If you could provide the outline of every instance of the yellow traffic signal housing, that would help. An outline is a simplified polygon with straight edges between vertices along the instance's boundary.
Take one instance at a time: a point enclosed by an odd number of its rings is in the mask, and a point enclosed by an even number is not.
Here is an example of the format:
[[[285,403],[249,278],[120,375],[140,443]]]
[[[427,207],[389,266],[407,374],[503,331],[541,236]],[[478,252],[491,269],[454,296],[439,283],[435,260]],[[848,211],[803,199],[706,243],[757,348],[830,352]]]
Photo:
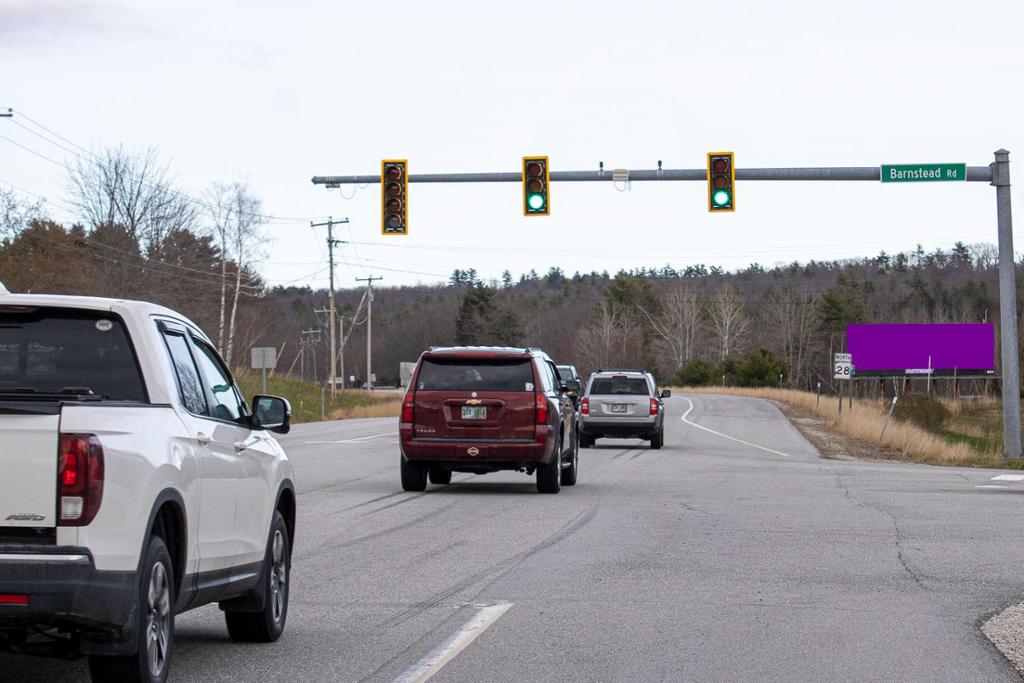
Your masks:
[[[548,156],[524,156],[523,161],[522,173],[523,193],[523,208],[524,216],[546,216],[550,214],[550,177]]]
[[[708,206],[709,212],[730,211],[735,211],[735,175],[734,152],[712,152],[707,154]]]
[[[382,211],[382,235],[408,235],[408,187],[407,160],[382,160],[381,165]]]

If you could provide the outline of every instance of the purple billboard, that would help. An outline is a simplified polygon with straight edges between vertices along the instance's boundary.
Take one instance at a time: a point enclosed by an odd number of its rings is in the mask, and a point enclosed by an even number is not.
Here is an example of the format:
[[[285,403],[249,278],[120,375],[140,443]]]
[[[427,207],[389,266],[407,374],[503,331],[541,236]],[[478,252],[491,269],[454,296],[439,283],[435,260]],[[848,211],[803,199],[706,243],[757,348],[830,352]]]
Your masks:
[[[933,375],[990,375],[994,373],[995,344],[993,325],[988,323],[975,324],[852,324],[847,326],[847,344],[857,376],[865,376],[927,374],[930,368]]]

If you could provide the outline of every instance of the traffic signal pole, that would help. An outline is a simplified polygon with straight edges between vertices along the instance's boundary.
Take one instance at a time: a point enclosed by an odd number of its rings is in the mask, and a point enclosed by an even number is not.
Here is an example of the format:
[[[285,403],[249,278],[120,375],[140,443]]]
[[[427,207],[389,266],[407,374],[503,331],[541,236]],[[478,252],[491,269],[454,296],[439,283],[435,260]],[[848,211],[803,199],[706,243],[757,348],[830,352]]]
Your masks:
[[[995,162],[987,166],[968,166],[964,169],[966,182],[985,182],[996,187],[999,255],[1000,325],[1004,436],[1004,458],[1018,460],[1021,456],[1021,416],[1015,274],[1012,231],[1008,152],[1001,149],[995,153]],[[735,181],[882,181],[882,166],[863,167],[813,167],[735,168]],[[407,183],[523,183],[522,172],[470,172],[457,173],[408,174]],[[629,182],[660,181],[685,181],[708,182],[708,168],[663,169],[659,169],[626,170]],[[550,182],[615,182],[614,171],[601,169],[596,171],[549,171]],[[358,175],[313,176],[312,184],[338,186],[344,184],[373,184],[381,182],[381,175]]]

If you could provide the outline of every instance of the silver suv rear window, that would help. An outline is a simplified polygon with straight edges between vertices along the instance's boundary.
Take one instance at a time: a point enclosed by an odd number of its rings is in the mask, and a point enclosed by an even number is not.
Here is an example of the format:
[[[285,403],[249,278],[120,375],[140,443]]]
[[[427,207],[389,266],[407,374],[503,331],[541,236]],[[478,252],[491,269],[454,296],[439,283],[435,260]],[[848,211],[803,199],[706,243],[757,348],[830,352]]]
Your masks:
[[[56,308],[0,306],[0,395],[30,398],[43,395],[84,396],[115,401],[146,402],[147,398],[144,385],[128,335],[120,319],[106,312]]]
[[[426,358],[422,363],[417,380],[417,391],[486,391],[509,392],[534,392],[534,380],[531,359],[494,359]]]
[[[614,377],[600,377],[594,379],[589,393],[595,395],[649,395],[650,391],[646,380],[642,378]]]

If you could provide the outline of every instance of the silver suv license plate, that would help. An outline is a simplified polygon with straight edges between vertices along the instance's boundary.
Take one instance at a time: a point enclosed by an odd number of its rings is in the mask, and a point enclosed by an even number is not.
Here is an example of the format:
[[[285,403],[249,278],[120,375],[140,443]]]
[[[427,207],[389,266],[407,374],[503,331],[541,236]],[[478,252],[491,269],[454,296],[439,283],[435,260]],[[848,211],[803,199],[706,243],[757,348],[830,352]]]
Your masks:
[[[612,413],[619,413],[623,414],[627,412],[627,404],[611,404],[610,408]]]

